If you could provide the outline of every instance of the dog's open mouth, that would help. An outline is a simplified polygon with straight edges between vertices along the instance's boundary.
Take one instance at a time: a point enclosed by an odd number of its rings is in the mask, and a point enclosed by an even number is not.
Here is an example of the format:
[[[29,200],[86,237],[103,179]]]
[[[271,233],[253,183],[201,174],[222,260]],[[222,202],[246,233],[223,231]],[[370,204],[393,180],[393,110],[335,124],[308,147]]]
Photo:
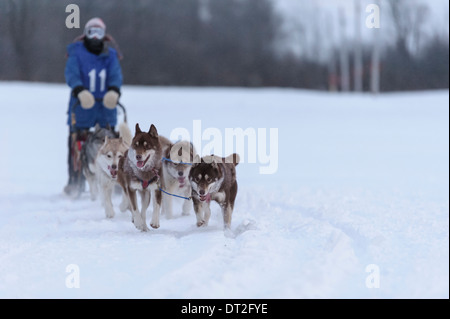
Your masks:
[[[109,166],[108,167],[111,177],[114,179],[117,178],[118,170],[116,169],[114,169]]]
[[[136,162],[136,166],[139,168],[143,168],[149,159],[150,158],[150,154],[145,160],[146,161],[138,161]]]
[[[178,177],[179,187],[181,188],[185,186],[185,177]]]
[[[205,195],[200,195],[199,193],[199,197],[200,201],[204,202],[207,201],[209,202],[211,200],[210,195],[209,193]]]
[[[145,164],[144,165],[144,161],[137,161],[137,166],[138,168],[142,168]]]

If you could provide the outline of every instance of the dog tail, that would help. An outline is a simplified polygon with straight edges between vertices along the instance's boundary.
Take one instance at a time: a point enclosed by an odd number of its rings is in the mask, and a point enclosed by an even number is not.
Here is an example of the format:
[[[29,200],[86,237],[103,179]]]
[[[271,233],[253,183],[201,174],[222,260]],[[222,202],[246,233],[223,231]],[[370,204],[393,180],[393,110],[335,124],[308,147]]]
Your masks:
[[[132,134],[126,122],[122,122],[119,126],[119,136],[123,139],[124,143],[130,146],[132,141]]]

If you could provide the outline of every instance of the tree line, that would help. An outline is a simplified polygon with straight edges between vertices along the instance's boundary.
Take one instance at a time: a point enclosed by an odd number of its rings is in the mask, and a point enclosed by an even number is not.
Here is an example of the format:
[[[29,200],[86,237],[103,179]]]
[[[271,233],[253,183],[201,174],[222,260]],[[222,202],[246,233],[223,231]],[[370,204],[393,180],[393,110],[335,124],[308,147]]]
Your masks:
[[[283,38],[283,16],[274,7],[274,2],[270,0],[136,0],[132,1],[114,0],[103,1],[81,0],[1,0],[0,5],[0,81],[14,80],[54,82],[63,82],[66,56],[66,46],[83,31],[83,23],[95,16],[101,17],[107,25],[107,32],[115,38],[124,56],[121,62],[125,84],[193,86],[288,87],[325,90],[342,88],[340,65],[330,68],[330,61],[325,61],[280,50],[279,45]],[[449,87],[449,40],[438,35],[428,41],[419,54],[412,54],[405,44],[405,35],[399,33],[394,44],[383,49],[380,58],[380,91],[436,89]],[[73,2],[79,6],[81,15],[81,29],[68,29],[65,24],[66,16],[65,7]],[[362,72],[363,90],[370,91],[371,47],[362,46]],[[329,56],[336,60],[340,49],[338,44]],[[311,18],[308,23],[321,23]],[[399,30],[409,26],[399,25]],[[350,62],[353,53],[349,50]],[[327,40],[319,37],[318,42]]]

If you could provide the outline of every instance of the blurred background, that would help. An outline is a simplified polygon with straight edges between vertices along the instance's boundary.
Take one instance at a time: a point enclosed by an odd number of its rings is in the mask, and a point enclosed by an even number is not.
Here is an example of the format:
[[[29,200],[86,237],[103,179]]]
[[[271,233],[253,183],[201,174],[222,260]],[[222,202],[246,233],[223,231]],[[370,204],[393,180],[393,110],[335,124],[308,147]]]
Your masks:
[[[124,56],[122,63],[125,84],[181,86],[287,87],[337,91],[393,91],[449,88],[449,12],[447,0],[424,1],[420,0],[165,0],[136,0],[132,1],[114,0],[0,0],[0,81],[18,80],[23,81],[64,82],[64,73],[66,46],[82,33],[84,25],[91,17],[99,16],[106,22],[108,32],[115,38]],[[67,17],[66,6],[73,3],[80,7],[80,29],[67,29],[65,22]],[[366,22],[371,13],[365,10],[372,2],[380,7],[380,28],[368,28]]]

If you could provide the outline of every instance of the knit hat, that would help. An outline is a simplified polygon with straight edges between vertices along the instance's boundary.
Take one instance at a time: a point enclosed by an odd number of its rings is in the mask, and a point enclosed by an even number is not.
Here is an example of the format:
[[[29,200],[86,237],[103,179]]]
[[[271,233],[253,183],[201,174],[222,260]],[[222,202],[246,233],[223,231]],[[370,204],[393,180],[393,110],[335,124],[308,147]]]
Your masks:
[[[101,18],[96,17],[91,19],[86,23],[85,28],[86,29],[92,27],[99,27],[105,30],[106,32],[106,26]]]
[[[84,35],[89,38],[96,38],[102,40],[104,37],[106,33],[106,26],[102,20],[103,19],[101,19],[97,17],[91,19],[86,23],[84,31]]]

